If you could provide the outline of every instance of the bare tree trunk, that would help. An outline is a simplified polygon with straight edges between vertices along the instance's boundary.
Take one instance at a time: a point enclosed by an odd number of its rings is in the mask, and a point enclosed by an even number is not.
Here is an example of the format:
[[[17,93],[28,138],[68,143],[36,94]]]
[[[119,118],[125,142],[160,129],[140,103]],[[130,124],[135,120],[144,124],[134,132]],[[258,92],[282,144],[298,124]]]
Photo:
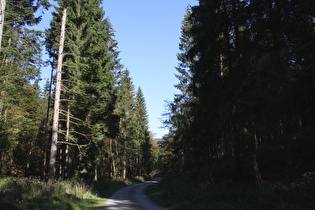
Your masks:
[[[263,183],[262,178],[258,164],[257,160],[256,155],[255,153],[252,153],[251,156],[253,171],[255,178],[256,181],[259,185]]]
[[[6,121],[6,113],[7,109],[5,107],[5,99],[6,93],[5,88],[3,89],[5,90],[1,90],[0,95],[0,119],[2,119],[5,123]],[[8,63],[8,58],[5,56],[4,55],[3,65],[2,67],[6,66]],[[8,79],[5,76],[5,79],[3,81],[3,88],[4,86],[5,87]],[[11,40],[12,41],[11,37],[9,37],[8,42],[8,46],[12,45],[11,44]],[[6,74],[5,70],[4,69],[3,76],[7,75]],[[1,47],[1,39],[0,41],[0,49]],[[1,27],[3,27],[2,25]]]
[[[44,148],[42,154],[43,161],[42,164],[42,169],[41,174],[42,178],[46,177],[47,161],[48,163],[47,159],[48,155],[47,154],[47,146],[48,146],[45,142]]]
[[[112,178],[116,178],[116,170],[115,163],[114,159],[113,154],[114,153],[112,144],[113,140],[111,138],[109,141],[109,160],[110,168],[109,177]]]
[[[5,8],[6,4],[6,0],[1,0],[0,7],[0,52],[1,50],[2,38],[3,34],[4,18]]]
[[[257,160],[256,153],[257,148],[258,144],[258,142],[257,135],[255,134],[254,138],[255,142],[254,140],[255,146],[254,144],[251,152],[251,158],[252,162],[253,172],[255,176],[255,181],[256,179],[257,184],[259,184],[259,185],[263,183],[262,178],[259,167]]]
[[[126,157],[127,159],[126,154],[127,156],[126,147],[126,142],[125,140],[124,145],[122,159],[122,177],[124,181],[126,178],[127,170],[127,166]]]
[[[50,80],[48,94],[47,110],[47,116],[46,114],[47,120],[47,124],[49,124],[50,112],[51,96],[52,86],[54,74],[54,70],[53,67],[51,71]],[[53,62],[54,64],[55,60],[53,57]]]
[[[72,177],[72,159],[71,155],[70,146],[68,145],[66,145],[66,173],[65,177],[68,179]]]
[[[71,178],[71,163],[72,161],[70,155],[70,147],[67,143],[65,146],[65,178]],[[66,142],[70,142],[70,109],[68,104],[67,114],[66,129]]]
[[[98,171],[97,166],[93,166],[95,167],[94,170],[94,181],[97,181],[98,179]]]
[[[49,191],[52,187],[55,174],[56,164],[56,159],[58,134],[59,114],[60,99],[61,85],[62,64],[64,40],[67,11],[66,7],[64,7],[62,15],[61,31],[60,38],[58,56],[57,68],[56,79],[55,95],[54,106],[53,122],[52,129],[51,150],[50,152],[49,171],[47,185],[47,190]]]

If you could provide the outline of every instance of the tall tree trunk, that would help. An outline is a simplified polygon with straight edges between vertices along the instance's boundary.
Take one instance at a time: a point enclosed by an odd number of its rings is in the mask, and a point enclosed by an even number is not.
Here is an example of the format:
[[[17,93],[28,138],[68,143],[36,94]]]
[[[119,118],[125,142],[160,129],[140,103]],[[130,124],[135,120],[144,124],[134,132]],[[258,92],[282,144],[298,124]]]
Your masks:
[[[47,167],[47,163],[48,161],[47,158],[48,160],[47,156],[48,158],[47,152],[48,154],[47,150],[47,146],[49,146],[45,143],[42,153],[43,162],[42,163],[41,174],[42,178],[46,177]]]
[[[3,89],[5,90],[1,90],[0,95],[0,119],[2,119],[5,123],[6,121],[6,115],[7,109],[5,107],[5,99],[6,93],[5,88]],[[7,56],[4,56],[3,61],[3,65],[1,67],[7,66],[8,64],[8,60]],[[8,77],[5,77],[4,81],[3,79],[3,88],[4,86],[5,87],[8,79],[6,78]],[[10,46],[12,41],[12,39],[13,38],[9,37],[8,42],[8,46]],[[3,76],[6,76],[6,72],[5,71],[4,69]]]
[[[126,158],[127,160],[126,154],[127,156],[126,149],[126,142],[125,140],[123,149],[122,164],[122,177],[124,181],[126,179],[127,169],[127,163]]]
[[[97,181],[98,179],[98,167],[96,164],[94,167],[94,181]]]
[[[237,178],[240,179],[243,177],[243,168],[241,158],[241,146],[242,148],[241,141],[239,131],[240,130],[237,130],[236,126],[233,126],[234,138],[234,152],[235,166],[235,173]]]
[[[51,96],[52,86],[54,74],[54,69],[53,67],[51,71],[50,80],[48,94],[47,110],[47,125],[49,122],[50,109],[51,101]],[[55,59],[53,59],[53,64],[55,61]]]
[[[113,155],[115,151],[114,152],[113,145],[113,141],[111,138],[109,141],[109,153],[110,169],[109,176],[112,180],[112,178],[116,178],[116,165],[114,155]]]
[[[113,174],[112,174],[113,176],[111,177],[116,178],[119,176],[120,176],[120,167],[118,166],[117,165],[118,160],[115,158],[119,157],[118,147],[118,143],[116,138],[115,143],[115,147],[116,148],[112,149],[112,168]]]
[[[52,187],[55,174],[56,164],[56,158],[58,138],[58,134],[59,114],[60,98],[61,86],[62,64],[63,54],[64,40],[65,34],[65,30],[67,11],[66,7],[64,7],[62,15],[61,31],[60,38],[58,54],[57,70],[56,77],[55,97],[54,104],[54,110],[53,119],[52,132],[51,147],[50,156],[49,167],[49,171],[47,185],[47,190],[49,191]]]
[[[72,177],[71,168],[72,162],[70,150],[70,146],[71,145],[67,144],[65,146],[65,178],[69,178],[68,179]],[[66,129],[66,142],[70,143],[70,110],[69,105],[67,111]]]
[[[255,179],[258,185],[262,184],[262,178],[259,167],[257,160],[256,153],[258,142],[257,136],[255,133],[254,138],[254,145],[250,145],[252,146],[250,153],[251,152],[252,169],[255,177]]]
[[[263,180],[262,182],[262,178],[258,164],[256,154],[255,152],[252,152],[251,156],[252,166],[254,168],[252,168],[255,178],[256,181],[258,185],[262,184]]]
[[[1,0],[0,7],[0,53],[1,51],[2,38],[3,34],[4,18],[5,8],[6,4],[6,0]]]

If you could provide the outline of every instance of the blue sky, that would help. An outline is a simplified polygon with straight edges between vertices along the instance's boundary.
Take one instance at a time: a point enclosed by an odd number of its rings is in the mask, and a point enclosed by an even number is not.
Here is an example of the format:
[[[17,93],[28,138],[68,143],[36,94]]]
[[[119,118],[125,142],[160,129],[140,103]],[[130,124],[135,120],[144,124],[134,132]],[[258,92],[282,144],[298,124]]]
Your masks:
[[[105,11],[105,15],[109,17],[115,31],[115,38],[118,42],[118,50],[121,51],[120,56],[122,64],[129,69],[132,79],[136,88],[141,87],[146,101],[150,130],[156,138],[160,138],[168,132],[167,129],[162,129],[162,125],[161,121],[162,115],[166,111],[165,106],[167,101],[172,101],[173,97],[176,92],[174,85],[178,83],[174,75],[176,73],[175,68],[178,63],[176,55],[179,52],[178,47],[181,29],[181,24],[185,14],[187,5],[195,6],[198,2],[194,0],[106,0],[102,2]]]
[[[146,105],[148,113],[149,127],[155,138],[162,138],[169,130],[161,128],[163,126],[161,122],[162,114],[166,112],[166,101],[172,101],[173,97],[176,92],[174,85],[178,83],[174,75],[176,73],[175,68],[178,64],[177,57],[179,40],[181,33],[181,24],[185,14],[187,5],[193,6],[198,4],[198,0],[108,0],[104,0],[102,5],[104,9],[106,17],[109,17],[115,31],[115,38],[118,43],[118,49],[120,53],[121,62],[129,71],[136,89],[140,86],[143,92],[146,101]],[[49,23],[51,19],[49,12],[45,12],[43,20],[36,28],[42,30],[49,28]],[[43,82],[50,76],[50,68],[42,68],[42,74]]]

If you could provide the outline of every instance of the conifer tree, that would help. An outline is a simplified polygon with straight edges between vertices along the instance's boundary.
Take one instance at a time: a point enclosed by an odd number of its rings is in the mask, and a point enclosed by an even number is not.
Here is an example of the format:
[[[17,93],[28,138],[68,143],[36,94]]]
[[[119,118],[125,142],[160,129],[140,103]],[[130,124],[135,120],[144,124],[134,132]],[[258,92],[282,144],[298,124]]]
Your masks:
[[[53,114],[52,131],[51,146],[50,155],[49,168],[47,186],[48,191],[50,191],[53,184],[54,176],[55,178],[56,164],[56,158],[58,139],[59,116],[60,110],[60,106],[61,84],[62,70],[63,58],[63,54],[65,35],[65,31],[67,15],[67,6],[66,3],[63,7],[62,19],[60,32],[60,36],[58,52],[57,66],[56,81],[55,89],[54,110]]]
[[[39,126],[39,110],[41,106],[41,101],[39,98],[38,79],[39,81],[40,68],[42,64],[41,58],[41,49],[40,32],[28,29],[27,26],[36,24],[40,21],[40,17],[33,15],[41,4],[35,5],[33,1],[16,1],[14,2],[5,2],[5,11],[2,3],[2,27],[1,37],[2,35],[0,58],[2,60],[0,68],[1,69],[0,82],[0,115],[1,139],[2,145],[0,155],[2,164],[0,173],[14,173],[19,170],[25,175],[29,172],[31,158],[30,151],[33,151],[37,133]],[[12,171],[14,163],[18,170]],[[28,101],[31,97],[34,101]]]
[[[121,178],[126,179],[128,175],[127,172],[128,164],[131,159],[134,155],[134,148],[136,141],[135,137],[136,133],[135,126],[135,104],[134,95],[135,97],[134,88],[128,70],[122,70],[118,77],[118,83],[117,98],[114,113],[119,119],[118,125],[117,144],[120,147],[116,149],[120,152],[116,155],[120,156],[119,163],[120,167],[119,173],[118,173]]]
[[[97,179],[99,175],[104,175],[104,167],[100,167],[104,162],[102,159],[106,153],[105,146],[110,134],[109,130],[114,101],[114,70],[119,67],[118,53],[115,48],[117,44],[113,38],[113,34],[111,26],[108,20],[104,18],[104,13],[100,5],[100,1],[83,1],[68,1],[68,17],[66,28],[69,29],[65,34],[66,40],[64,52],[64,63],[62,91],[61,130],[59,157],[61,165],[58,168],[58,176],[63,176],[70,177],[74,175],[74,171],[80,171],[82,176]],[[58,37],[58,25],[60,25],[60,13],[55,13],[53,21],[51,23],[51,27],[47,32],[47,46],[52,57],[56,56],[56,48],[55,41]]]
[[[136,94],[135,101],[136,102],[135,109],[136,115],[135,113],[136,120],[135,118],[136,124],[136,139],[138,143],[137,152],[137,174],[135,175],[150,175],[150,174],[153,169],[152,152],[152,145],[151,141],[152,141],[149,130],[148,125],[147,113],[144,95],[143,94],[141,88],[139,87]]]
[[[193,154],[189,149],[192,142],[192,138],[193,132],[190,131],[192,125],[192,121],[193,117],[192,109],[196,101],[193,94],[193,74],[191,70],[193,62],[189,56],[190,51],[193,46],[193,39],[191,31],[192,27],[191,8],[187,6],[186,13],[184,19],[182,23],[182,34],[180,38],[180,42],[179,47],[180,53],[178,53],[177,58],[180,64],[176,68],[178,73],[174,76],[179,80],[179,84],[174,86],[181,92],[174,96],[174,101],[169,104],[169,108],[168,119],[166,119],[164,123],[169,127],[169,133],[167,138],[173,140],[170,142],[168,142],[170,148],[171,147],[177,151],[174,158],[172,156],[173,162],[177,163],[171,167],[174,170],[182,170],[184,166],[182,159],[189,159],[189,156]],[[189,163],[187,162],[185,165]]]
[[[315,64],[310,58],[314,55],[311,51],[314,47],[311,40],[314,40],[313,15],[314,4],[303,3],[299,1],[220,1],[200,0],[198,6],[192,8],[190,19],[191,26],[185,34],[190,35],[189,49],[178,58],[188,67],[188,71],[181,70],[183,63],[179,69],[181,73],[178,77],[181,83],[177,86],[183,94],[175,97],[174,102],[170,104],[170,118],[166,122],[171,124],[170,132],[166,139],[171,153],[170,158],[177,159],[188,167],[183,170],[190,171],[201,168],[208,169],[199,175],[206,175],[210,173],[218,177],[227,172],[234,178],[252,177],[258,184],[262,183],[261,170],[267,170],[260,165],[274,163],[284,171],[292,168],[294,164],[294,154],[297,150],[297,144],[304,152],[302,157],[312,158],[306,150],[305,144],[314,148],[309,137],[309,129],[314,128],[314,121],[310,118],[314,113],[314,91],[314,87],[310,81],[314,76],[311,66]],[[268,152],[273,155],[268,160],[261,157]],[[183,111],[189,111],[191,118],[186,118]],[[182,85],[187,81],[191,81],[189,86]],[[276,150],[283,155],[279,158],[276,154]],[[189,93],[190,97],[185,98],[183,93]],[[295,157],[296,163],[302,160]],[[314,167],[309,163],[308,168]],[[284,160],[283,164],[278,163]]]

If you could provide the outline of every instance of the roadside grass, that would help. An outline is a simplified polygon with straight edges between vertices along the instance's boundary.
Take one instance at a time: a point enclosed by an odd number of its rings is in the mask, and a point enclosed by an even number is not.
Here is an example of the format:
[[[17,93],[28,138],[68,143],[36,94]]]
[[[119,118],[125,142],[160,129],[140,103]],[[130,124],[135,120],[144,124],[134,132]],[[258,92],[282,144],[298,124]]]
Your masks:
[[[103,209],[107,198],[115,191],[127,185],[125,182],[119,181],[110,181],[96,182],[88,185],[84,183],[75,180],[57,181],[55,183],[52,191],[48,193],[46,190],[46,183],[38,179],[34,178],[30,179],[30,178],[5,177],[0,179],[0,209],[6,210],[7,209],[35,209],[52,210],[58,209],[62,210],[99,209]]]
[[[298,209],[308,210],[315,209],[315,181],[308,179],[302,179],[291,182],[266,182],[260,186],[249,183],[238,183],[231,181],[217,183],[196,181],[192,177],[186,176],[168,176],[159,183],[148,187],[147,192],[150,198],[164,207],[166,207],[170,210],[204,210],[208,209],[215,210],[232,210],[273,209],[277,210]]]
[[[130,185],[129,183],[125,181],[111,180],[109,181],[102,181],[94,182],[90,184],[93,188],[94,192],[96,192],[98,196],[102,197],[103,198],[107,198],[111,195],[116,191],[128,185]]]
[[[143,177],[136,176],[138,177],[136,177],[123,180],[110,180],[93,182],[88,185],[92,186],[94,192],[96,192],[98,196],[105,198],[106,198],[110,197],[113,193],[120,189],[129,185],[131,185],[141,183],[145,181]]]

